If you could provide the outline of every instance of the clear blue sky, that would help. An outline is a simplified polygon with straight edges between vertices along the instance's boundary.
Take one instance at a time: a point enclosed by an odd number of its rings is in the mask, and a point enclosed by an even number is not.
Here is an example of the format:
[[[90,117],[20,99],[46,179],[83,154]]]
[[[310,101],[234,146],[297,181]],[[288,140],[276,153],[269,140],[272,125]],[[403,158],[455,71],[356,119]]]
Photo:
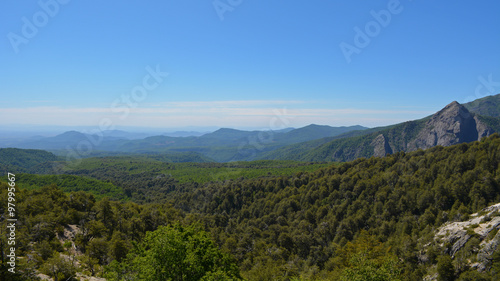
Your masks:
[[[500,91],[500,21],[500,2],[495,0],[477,1],[386,0],[376,1],[326,1],[208,0],[129,1],[59,0],[24,1],[6,0],[0,2],[0,125],[29,125],[96,126],[105,119],[118,126],[142,126],[164,128],[192,126],[210,126],[239,128],[298,127],[312,123],[336,126],[358,124],[371,127],[391,124],[427,116],[454,100],[461,102]],[[167,74],[153,78],[149,73],[156,69]],[[355,52],[347,56],[341,46],[351,46]],[[481,87],[481,78],[495,82],[488,87]],[[372,35],[357,35],[357,28]],[[381,16],[377,24],[373,12]]]

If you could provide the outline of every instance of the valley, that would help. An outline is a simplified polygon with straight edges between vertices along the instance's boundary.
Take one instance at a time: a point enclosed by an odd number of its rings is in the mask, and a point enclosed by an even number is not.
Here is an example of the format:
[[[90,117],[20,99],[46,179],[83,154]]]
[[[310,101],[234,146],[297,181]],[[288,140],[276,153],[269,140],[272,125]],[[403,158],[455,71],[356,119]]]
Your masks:
[[[12,280],[33,280],[37,278],[94,278],[98,280],[156,280],[161,274],[148,266],[153,262],[154,268],[180,266],[180,272],[186,272],[188,264],[196,264],[198,269],[189,271],[202,280],[363,280],[369,276],[378,276],[376,280],[434,280],[448,273],[455,280],[496,280],[500,267],[500,242],[497,205],[500,200],[500,141],[495,115],[481,116],[454,102],[432,116],[383,128],[335,128],[313,126],[276,133],[274,139],[281,147],[267,153],[266,160],[218,162],[197,150],[202,144],[210,148],[226,146],[231,152],[240,141],[256,138],[262,133],[223,129],[198,137],[153,137],[135,140],[118,140],[128,151],[104,151],[82,158],[74,165],[67,165],[64,155],[36,149],[0,148],[1,191],[0,208],[6,212],[8,173],[15,173],[17,215],[16,241],[19,271]],[[193,239],[211,249],[210,263],[197,258],[210,252],[191,252]],[[162,241],[167,237],[184,251],[172,252]],[[168,265],[158,255],[169,255],[177,259]],[[80,133],[67,133],[62,136],[82,140]],[[175,271],[168,270],[162,273],[176,281]],[[188,143],[195,145],[193,150],[178,151]],[[159,142],[170,148],[149,149]],[[1,237],[0,246],[6,253],[7,241]],[[9,265],[2,261],[2,279]],[[164,252],[155,252],[155,247],[165,247]],[[276,144],[266,143],[267,150]],[[183,144],[172,144],[182,139]]]
[[[500,1],[421,1],[405,0],[363,1],[262,1],[226,0],[200,1],[93,1],[39,0],[35,1],[0,1],[0,32],[4,38],[0,53],[0,281],[500,281],[500,38],[498,34]]]

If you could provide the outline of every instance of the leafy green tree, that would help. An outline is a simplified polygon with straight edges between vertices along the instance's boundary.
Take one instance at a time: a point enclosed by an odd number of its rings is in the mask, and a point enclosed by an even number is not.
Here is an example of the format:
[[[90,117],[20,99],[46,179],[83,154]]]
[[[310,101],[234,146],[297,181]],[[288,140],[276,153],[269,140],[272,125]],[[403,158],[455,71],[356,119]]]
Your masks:
[[[341,277],[341,281],[397,281],[402,280],[401,270],[399,268],[398,259],[389,257],[381,260],[369,259],[367,253],[356,253],[350,260],[351,267],[345,269]]]
[[[109,243],[103,238],[95,238],[90,241],[86,249],[87,253],[88,256],[97,260],[98,260],[99,264],[104,265],[108,263],[109,257]]]
[[[438,258],[437,270],[438,272],[438,281],[451,281],[455,280],[455,275],[454,268],[453,266],[451,257],[448,255],[443,255],[439,257]]]
[[[359,236],[353,243],[349,241],[339,253],[345,255],[347,260],[347,266],[342,273],[341,280],[344,281],[360,280],[367,281],[377,281],[390,280],[392,281],[403,280],[401,265],[396,256],[389,254],[384,245],[377,241],[374,236],[369,235],[367,231],[361,231]]]
[[[241,279],[237,265],[228,255],[221,252],[199,225],[183,226],[178,223],[173,226],[161,226],[155,231],[147,233],[142,243],[135,253],[135,257],[132,262],[139,274],[139,280],[167,280],[178,281],[213,280],[239,280]]]
[[[88,272],[91,276],[95,276],[96,272],[99,268],[99,260],[95,258],[93,258],[87,255],[83,255],[79,257],[79,260],[82,267],[83,268],[88,271]]]
[[[53,256],[54,254],[54,248],[53,250],[49,242],[50,241],[45,240],[41,242],[36,244],[34,247],[39,256],[42,260],[46,260]]]
[[[74,280],[76,270],[72,263],[59,255],[57,252],[55,255],[46,261],[44,265],[42,266],[41,271],[46,274],[54,278],[55,281],[66,280]]]
[[[484,273],[481,273],[476,270],[470,270],[472,271],[467,271],[461,274],[458,280],[459,281],[491,281],[491,278]]]
[[[125,258],[131,246],[126,239],[125,235],[118,231],[115,231],[110,242],[110,250],[112,258],[120,262]]]

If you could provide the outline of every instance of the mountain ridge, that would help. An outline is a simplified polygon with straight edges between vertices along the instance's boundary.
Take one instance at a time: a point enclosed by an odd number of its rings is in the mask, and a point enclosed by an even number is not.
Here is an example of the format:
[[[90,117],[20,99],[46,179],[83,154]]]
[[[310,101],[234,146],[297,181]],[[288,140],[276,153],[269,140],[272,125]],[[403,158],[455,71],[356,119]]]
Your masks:
[[[219,162],[262,160],[336,161],[347,161],[362,157],[382,156],[400,151],[408,152],[420,149],[427,149],[436,145],[449,146],[454,144],[473,141],[500,131],[500,94],[479,99],[462,105],[455,101],[450,103],[434,114],[420,119],[382,127],[368,128],[357,125],[336,127],[312,124],[297,129],[289,128],[278,130],[247,131],[229,128],[221,128],[215,131],[198,136],[176,136],[158,135],[137,139],[138,134],[131,134],[121,131],[106,131],[101,134],[87,134],[75,131],[69,131],[53,137],[34,139],[12,145],[14,147],[29,149],[42,149],[60,153],[68,149],[81,150],[82,143],[92,142],[92,152],[107,153],[151,153],[194,152]]]
[[[53,151],[63,151],[69,149],[78,150],[82,143],[92,142],[92,151],[103,153],[107,152],[120,153],[155,153],[178,152],[192,152],[199,153],[218,162],[253,160],[257,154],[273,150],[279,147],[295,143],[312,140],[324,137],[334,136],[351,131],[368,129],[361,126],[348,126],[336,127],[312,124],[298,129],[287,128],[274,131],[246,131],[228,128],[221,128],[213,132],[197,136],[189,136],[177,137],[162,135],[152,136],[141,139],[126,139],[126,134],[120,131],[113,131],[100,135],[92,135],[74,131],[70,131],[51,137],[19,143],[13,147],[28,149],[41,149]]]
[[[445,146],[478,140],[500,130],[500,119],[492,116],[483,116],[469,111],[466,106],[454,101],[434,114],[421,119],[401,123],[390,126],[370,129],[359,132],[350,132],[344,135],[340,135],[333,139],[322,139],[283,147],[262,155],[260,159],[270,159],[312,161],[348,161],[362,157],[383,156],[401,151],[409,152],[421,149],[427,149],[438,145]]]
[[[464,104],[465,108],[466,106],[469,111],[479,114],[483,116],[496,117],[500,117],[500,94],[496,94],[498,95],[493,95],[484,97]]]

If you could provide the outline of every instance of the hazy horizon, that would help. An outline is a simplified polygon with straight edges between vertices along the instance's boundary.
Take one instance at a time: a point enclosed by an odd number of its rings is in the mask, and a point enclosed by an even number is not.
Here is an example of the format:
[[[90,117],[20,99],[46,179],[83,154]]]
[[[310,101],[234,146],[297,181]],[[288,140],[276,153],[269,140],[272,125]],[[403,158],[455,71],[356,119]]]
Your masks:
[[[146,127],[159,130],[188,127],[278,129],[316,124],[335,126],[352,126],[379,127],[422,118],[437,111],[453,100],[464,102],[500,92],[500,78],[497,27],[500,21],[496,14],[500,9],[500,3],[492,0],[475,3],[388,0],[365,3],[324,2],[313,5],[305,2],[271,3],[263,1],[236,1],[222,10],[211,2],[185,1],[180,2],[114,3],[44,0],[0,3],[0,34],[5,34],[0,49],[0,80],[2,100],[0,107],[0,126],[75,127],[99,128],[103,123],[118,127]]]
[[[0,139],[40,136],[47,137],[56,136],[68,132],[74,131],[82,133],[91,134],[100,133],[108,131],[120,131],[134,134],[145,134],[150,136],[180,133],[193,133],[193,135],[211,133],[221,129],[233,129],[243,131],[266,131],[273,130],[269,128],[249,127],[238,128],[226,127],[199,127],[193,126],[173,128],[134,127],[119,127],[108,130],[98,131],[94,126],[77,126],[73,127],[69,126],[52,126],[42,127],[30,125],[15,125],[9,126],[5,125],[0,127],[0,130],[6,133],[10,133],[12,134],[0,136]],[[329,125],[315,124],[309,124],[309,125],[298,127],[288,127],[279,129],[275,129],[272,131],[277,131],[285,129],[297,129],[311,125],[327,126]],[[340,127],[351,127],[349,126],[337,126]]]

